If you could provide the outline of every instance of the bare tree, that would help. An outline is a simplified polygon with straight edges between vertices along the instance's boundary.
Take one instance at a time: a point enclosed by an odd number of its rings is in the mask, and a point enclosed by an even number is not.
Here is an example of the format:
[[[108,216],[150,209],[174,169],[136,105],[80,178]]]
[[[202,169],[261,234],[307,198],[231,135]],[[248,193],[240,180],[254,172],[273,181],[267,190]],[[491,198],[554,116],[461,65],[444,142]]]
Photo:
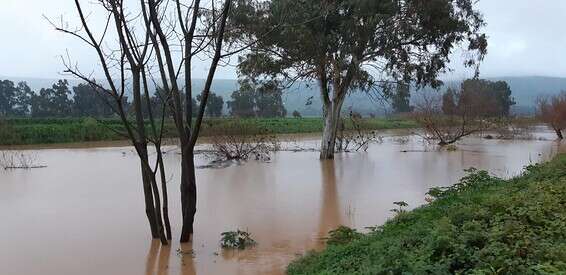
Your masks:
[[[224,35],[227,30],[227,22],[232,0],[219,1],[211,0],[203,4],[200,0],[186,1],[140,0],[136,5],[134,1],[114,0],[100,0],[96,1],[105,9],[108,18],[103,32],[97,39],[93,34],[78,0],[74,1],[81,20],[81,28],[73,30],[56,25],[56,29],[77,37],[92,47],[98,55],[108,85],[101,85],[91,77],[80,72],[77,66],[71,66],[69,59],[64,62],[68,72],[88,82],[114,98],[117,113],[121,118],[130,139],[134,145],[141,161],[147,212],[154,237],[162,235],[159,189],[155,180],[157,171],[161,174],[165,222],[169,239],[170,237],[169,223],[167,216],[167,196],[161,148],[162,131],[165,117],[156,118],[149,104],[148,82],[152,81],[163,93],[168,112],[175,123],[181,149],[181,201],[183,224],[180,238],[181,242],[188,242],[192,236],[197,197],[194,158],[194,148],[198,138],[211,87],[217,68],[222,60],[240,51],[245,47],[231,51],[223,50]],[[194,113],[192,109],[192,60],[199,56],[210,61],[209,68],[204,87],[200,94],[200,104]],[[127,86],[130,82],[134,103],[135,123],[130,123],[121,103]],[[119,45],[116,49],[105,49],[105,38],[110,27],[114,27]],[[157,159],[154,165],[150,164],[147,154],[148,141],[154,144],[157,154]],[[145,104],[149,112],[149,123],[151,136],[147,136],[141,106]]]
[[[164,114],[159,120],[154,117],[149,100],[149,95],[146,71],[153,58],[149,32],[139,27],[145,25],[140,23],[138,14],[133,13],[125,5],[123,0],[100,0],[96,2],[98,9],[103,12],[106,19],[103,31],[97,36],[93,31],[94,24],[89,24],[85,11],[79,0],[75,0],[75,5],[81,24],[80,28],[72,29],[62,22],[58,26],[53,21],[49,21],[55,29],[73,36],[88,44],[97,54],[105,79],[105,83],[97,81],[92,75],[83,73],[77,64],[73,64],[69,55],[62,59],[66,72],[90,84],[101,97],[109,99],[107,103],[121,119],[125,132],[118,132],[131,141],[140,160],[146,212],[153,238],[159,238],[163,244],[167,244],[171,236],[170,222],[168,217],[167,196],[164,167],[161,149],[161,142],[163,134]],[[126,91],[131,84],[129,91],[133,96],[133,114],[135,122],[131,122],[126,111]],[[154,145],[157,157],[154,164],[150,163],[148,148],[149,142]],[[148,110],[151,135],[148,136],[142,109]],[[163,213],[160,194],[156,175],[159,170],[161,177],[161,191],[163,198]],[[108,38],[111,32],[117,39],[117,44],[113,43]]]
[[[372,130],[367,130],[371,127],[364,127],[364,121],[360,114],[350,110],[349,117],[347,118],[343,118],[339,126],[337,138],[336,149],[337,152],[366,151],[370,144],[380,142],[382,139],[378,136],[376,132]],[[346,126],[348,123],[350,127]]]
[[[237,52],[231,52],[223,51],[224,36],[227,30],[226,25],[232,1],[224,0],[220,6],[214,0],[209,2],[208,6],[201,5],[201,0],[195,0],[188,4],[176,0],[172,6],[168,6],[165,1],[148,0],[147,5],[143,9],[143,15],[156,57],[159,73],[161,77],[160,87],[169,93],[171,114],[175,123],[181,149],[181,202],[183,221],[180,242],[189,242],[193,233],[193,226],[196,209],[197,195],[194,156],[194,150],[199,134],[211,87],[217,68],[222,60]],[[201,53],[209,58],[210,64],[204,87],[200,94],[200,104],[194,117],[191,104],[192,94],[192,60]],[[170,7],[174,7],[176,19],[164,17]],[[179,80],[184,80],[185,100],[181,101],[182,89],[178,84]],[[181,56],[175,55],[177,51],[182,52]],[[175,33],[172,39],[169,33]],[[185,74],[180,77],[181,70]]]
[[[540,97],[537,101],[537,110],[539,119],[550,126],[555,132],[559,140],[564,139],[562,131],[566,126],[566,92],[562,92],[561,94],[550,97]]]
[[[463,137],[486,130],[492,125],[489,118],[485,115],[493,107],[474,93],[465,93],[459,92],[449,89],[447,93],[454,93],[454,97],[457,97],[458,104],[451,104],[443,103],[443,99],[452,98],[433,93],[424,93],[416,106],[413,117],[424,130],[423,137],[428,140],[433,140],[438,141],[438,145],[443,146],[455,143]],[[446,113],[446,105],[455,106],[450,112]]]
[[[226,124],[221,124],[215,127],[211,128],[209,132],[210,136],[212,150],[206,152],[217,161],[238,160],[247,160],[253,158],[257,160],[269,160],[272,152],[278,149],[278,142],[275,136],[264,129],[252,124],[237,119]]]

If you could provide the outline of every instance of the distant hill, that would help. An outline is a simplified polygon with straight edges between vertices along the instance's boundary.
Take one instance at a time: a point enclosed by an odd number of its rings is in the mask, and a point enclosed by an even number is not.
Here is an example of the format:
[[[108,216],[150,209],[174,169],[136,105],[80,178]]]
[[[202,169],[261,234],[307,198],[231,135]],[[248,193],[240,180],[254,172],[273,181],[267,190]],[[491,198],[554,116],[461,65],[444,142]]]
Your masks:
[[[502,80],[507,82],[510,86],[512,90],[512,94],[517,104],[513,108],[514,112],[525,113],[531,113],[534,109],[536,98],[541,95],[551,95],[556,94],[566,89],[566,78],[535,76],[529,76],[525,77],[503,77],[487,78],[490,80]],[[300,112],[303,116],[321,116],[321,102],[317,85],[312,83],[303,82],[299,82],[284,92],[284,103],[289,114],[296,110]],[[344,112],[350,108],[365,115],[371,114],[382,115],[387,113],[389,108],[386,103],[379,101],[375,96],[370,96],[362,92],[353,92],[347,99],[344,105]],[[238,84],[236,80],[224,79],[216,79],[213,84],[212,90],[223,97],[225,101],[230,100],[231,93],[238,88]],[[8,79],[15,82],[26,81],[34,91],[38,91],[42,88],[47,88],[57,81],[56,79],[30,78],[6,77],[0,76],[0,79]],[[193,90],[200,91],[204,85],[204,80],[198,79],[193,82]],[[444,85],[449,86],[459,85],[458,81],[447,81]],[[78,85],[80,81],[69,79],[69,83],[73,86]]]

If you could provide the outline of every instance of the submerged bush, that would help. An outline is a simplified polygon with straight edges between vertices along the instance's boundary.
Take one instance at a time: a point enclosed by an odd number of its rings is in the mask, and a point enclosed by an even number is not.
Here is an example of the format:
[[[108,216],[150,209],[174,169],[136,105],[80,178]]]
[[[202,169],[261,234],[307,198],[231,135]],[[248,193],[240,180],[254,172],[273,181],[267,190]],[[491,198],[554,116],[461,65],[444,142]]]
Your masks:
[[[211,127],[209,132],[212,136],[210,137],[212,150],[207,153],[217,160],[246,160],[250,159],[263,160],[269,160],[272,152],[277,150],[279,145],[276,137],[267,130],[254,124],[248,123],[238,120],[234,120],[229,123],[223,123]]]
[[[251,238],[251,233],[244,231],[238,230],[236,231],[229,231],[221,233],[221,239],[220,243],[222,248],[227,248],[244,249],[248,247],[256,245],[256,241]]]
[[[328,246],[322,253],[312,253],[292,263],[287,270],[291,274],[565,274],[566,267],[566,156],[562,155],[547,164],[529,166],[521,177],[509,180],[504,180],[490,176],[487,172],[472,169],[458,184],[448,188],[437,188],[428,193],[436,199],[428,205],[402,214],[404,219],[394,219],[373,231],[345,244]]]
[[[345,226],[341,226],[336,229],[329,232],[329,236],[330,237],[326,238],[326,242],[328,245],[345,244],[346,244],[361,237],[362,235],[361,233],[357,232],[357,230]]]

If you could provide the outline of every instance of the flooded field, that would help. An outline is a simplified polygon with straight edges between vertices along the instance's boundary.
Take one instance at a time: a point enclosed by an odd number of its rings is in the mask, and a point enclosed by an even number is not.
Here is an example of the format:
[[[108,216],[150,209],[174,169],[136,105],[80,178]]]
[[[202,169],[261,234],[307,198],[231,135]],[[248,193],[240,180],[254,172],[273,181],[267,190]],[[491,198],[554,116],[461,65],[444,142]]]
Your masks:
[[[28,170],[0,170],[0,274],[282,274],[290,261],[309,250],[322,248],[326,233],[342,224],[360,229],[382,224],[390,217],[394,201],[406,201],[411,208],[422,205],[428,188],[453,184],[464,174],[463,170],[470,167],[485,169],[500,177],[509,177],[519,174],[524,166],[549,158],[560,149],[550,132],[537,133],[549,140],[487,140],[475,137],[463,140],[456,151],[438,151],[415,136],[398,136],[396,132],[389,132],[380,144],[371,145],[367,152],[338,154],[335,160],[320,162],[316,152],[277,152],[270,162],[249,162],[220,169],[197,169],[198,201],[194,242],[181,248],[177,240],[180,228],[178,155],[173,147],[167,147],[166,162],[168,169],[171,220],[175,239],[171,246],[162,247],[148,238],[149,230],[145,216],[138,159],[130,147],[39,149],[26,152],[35,154],[40,164],[46,164],[47,168]],[[244,251],[223,251],[219,245],[220,233],[238,228],[248,230],[259,245]],[[317,141],[307,137],[286,146],[316,147]],[[201,157],[198,164],[206,164],[207,160]]]

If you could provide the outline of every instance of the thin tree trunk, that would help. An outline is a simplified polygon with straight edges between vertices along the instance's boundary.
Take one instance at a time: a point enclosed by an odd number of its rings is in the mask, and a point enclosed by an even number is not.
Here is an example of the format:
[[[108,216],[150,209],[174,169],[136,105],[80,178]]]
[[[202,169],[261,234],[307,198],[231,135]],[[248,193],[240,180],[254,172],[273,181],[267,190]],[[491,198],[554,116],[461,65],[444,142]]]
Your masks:
[[[156,175],[152,173],[151,184],[153,192],[155,204],[155,219],[160,240],[163,245],[167,245],[168,243],[165,234],[162,220],[161,205],[161,201],[157,184],[155,176]]]
[[[557,134],[558,139],[561,140],[564,138],[562,133],[561,129],[556,128],[554,129],[556,134]]]
[[[150,177],[151,172],[147,170],[144,164],[140,163],[141,167],[143,188],[145,204],[145,210],[150,226],[152,238],[159,238],[159,235],[156,220],[154,208],[153,196],[149,177]],[[143,150],[143,146],[139,143],[135,145],[139,148],[138,151],[147,156],[147,150]]]
[[[132,90],[134,99],[134,107],[137,131],[137,140],[135,145],[138,149],[141,165],[143,186],[146,210],[146,214],[150,223],[151,233],[153,238],[159,238],[159,232],[156,220],[156,218],[151,183],[152,172],[148,169],[147,165],[143,164],[148,162],[147,143],[145,133],[145,128],[141,106],[140,77],[140,71],[133,69],[132,72]]]
[[[157,155],[161,182],[163,197],[163,217],[165,225],[166,235],[168,241],[172,239],[171,227],[169,218],[168,207],[168,196],[167,183],[163,158],[163,154],[161,152],[161,146],[159,145],[155,147],[158,151]]]

